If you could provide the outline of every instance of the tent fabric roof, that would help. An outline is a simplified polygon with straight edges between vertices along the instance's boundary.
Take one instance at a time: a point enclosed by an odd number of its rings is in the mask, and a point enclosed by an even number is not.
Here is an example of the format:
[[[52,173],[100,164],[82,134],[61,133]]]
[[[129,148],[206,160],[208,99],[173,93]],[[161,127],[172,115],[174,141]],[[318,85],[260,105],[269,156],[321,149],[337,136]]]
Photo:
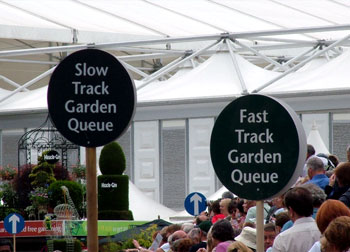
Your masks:
[[[349,24],[350,20],[349,10],[350,4],[345,0],[328,1],[324,0],[309,0],[305,1],[295,0],[251,0],[247,1],[235,0],[198,0],[194,1],[182,0],[175,1],[171,0],[121,0],[117,1],[101,0],[65,0],[57,1],[35,0],[2,0],[0,4],[0,38],[18,39],[72,43],[98,43],[184,36],[192,36],[233,32],[244,32],[325,26]],[[310,35],[286,35],[280,37],[299,39],[337,39],[347,34],[344,30],[336,32],[316,33]]]
[[[137,91],[138,102],[177,101],[177,100],[196,99],[219,97],[233,97],[240,96],[243,90],[230,54],[226,52],[220,52],[215,54],[192,70],[186,70],[165,81],[155,81],[142,88]],[[350,71],[348,71],[350,63],[349,50],[337,57],[329,61],[316,59],[297,72],[291,73],[275,83],[262,90],[260,93],[271,95],[278,93],[320,91],[350,89]],[[46,98],[47,86],[30,91],[17,93],[3,102],[0,109],[0,113],[8,113],[22,111],[47,110],[47,103]],[[237,54],[235,56],[240,67],[240,71],[248,91],[249,92],[272,79],[281,74],[258,67]],[[0,99],[10,92],[5,90],[0,90]],[[141,85],[138,81],[136,85]]]

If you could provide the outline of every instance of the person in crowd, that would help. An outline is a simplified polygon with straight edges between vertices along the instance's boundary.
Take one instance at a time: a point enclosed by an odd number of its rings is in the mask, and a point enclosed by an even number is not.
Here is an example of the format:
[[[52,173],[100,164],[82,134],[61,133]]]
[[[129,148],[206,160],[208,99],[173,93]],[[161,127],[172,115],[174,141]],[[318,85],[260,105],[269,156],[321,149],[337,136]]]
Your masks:
[[[294,223],[292,227],[285,231],[277,235],[275,239],[273,244],[272,251],[275,252],[281,251],[285,252],[308,251],[312,247],[315,242],[319,240],[321,234],[317,226],[315,220],[311,216],[313,213],[313,200],[310,191],[305,188],[301,187],[295,187],[287,192],[285,196],[284,203],[287,209],[291,219]]]
[[[332,163],[334,166],[334,168],[338,166],[339,162],[339,158],[334,154],[330,154],[328,157],[328,158]]]
[[[208,212],[204,211],[203,211],[197,216],[196,216],[193,224],[195,225],[199,225],[201,222],[209,219],[209,215]]]
[[[235,197],[233,193],[229,191],[225,191],[222,195],[222,199],[229,199],[234,200]]]
[[[173,224],[171,225],[169,225],[165,230],[165,234],[161,229],[161,233],[162,237],[163,237],[161,246],[155,251],[157,252],[168,252],[168,251],[170,248],[170,244],[168,240],[169,236],[175,232],[179,230],[181,230],[181,225]]]
[[[226,252],[227,248],[234,238],[234,231],[229,221],[228,221],[224,219],[218,221],[214,224],[213,225],[211,230],[211,234],[213,242],[213,247],[215,247],[216,252]]]
[[[230,221],[232,220],[233,222],[237,222],[236,218],[237,202],[236,200],[230,200],[228,207],[228,211],[229,215],[224,219],[226,219]]]
[[[191,229],[188,234],[187,236],[192,240],[194,245],[196,245],[201,242],[200,233],[200,228],[198,227],[194,227],[196,228]]]
[[[202,248],[206,248],[207,246],[207,235],[212,225],[213,224],[209,221],[204,221],[198,225],[199,233],[199,241],[200,242],[196,243],[191,247],[190,252],[195,252],[199,249]],[[196,227],[195,229],[197,229]]]
[[[272,247],[274,240],[277,234],[276,233],[275,224],[273,223],[268,223],[264,225],[264,251],[266,251],[270,248]]]
[[[239,241],[246,245],[249,248],[254,251],[256,250],[256,229],[248,226],[247,226],[243,228],[240,234],[236,237],[235,236],[235,241]]]
[[[317,213],[316,218],[316,223],[318,228],[321,233],[322,234],[323,234],[330,222],[336,218],[340,216],[350,216],[350,209],[343,203],[337,200],[328,199],[321,205]],[[312,247],[309,251],[310,252],[320,252],[321,250],[321,245],[319,241],[316,241]]]
[[[266,223],[271,222],[275,222],[276,215],[282,212],[285,212],[286,210],[284,206],[284,194],[281,195],[276,197],[272,199],[272,205],[267,216],[265,220]]]
[[[231,243],[227,249],[227,252],[253,252],[253,250],[249,248],[243,243],[239,241],[235,241]]]
[[[284,225],[286,223],[290,220],[290,218],[287,211],[283,212],[282,212],[276,215],[275,220],[275,225],[276,235],[277,235],[281,232]]]
[[[188,234],[194,227],[195,225],[193,223],[185,222],[187,223],[183,223],[181,226],[181,229]]]
[[[170,245],[170,246],[177,240],[187,238],[187,233],[182,230],[178,230],[176,231],[172,234],[169,236],[168,241]]]
[[[211,220],[212,224],[213,224],[217,221],[221,219],[224,219],[225,217],[225,215],[221,213],[220,208],[220,203],[221,199],[216,199],[218,200],[213,201],[211,205],[211,209],[212,213]]]
[[[306,159],[304,167],[302,172],[301,177],[304,177],[304,179],[307,175],[307,167],[306,162],[307,164],[308,159],[315,156],[315,150],[313,146],[314,145],[308,144],[307,143],[307,148]]]
[[[329,183],[329,179],[325,174],[324,164],[320,158],[316,156],[308,159],[306,163],[308,176],[309,176],[309,181],[306,182],[306,184],[310,183],[314,184],[318,186],[323,190],[325,190],[325,188]]]
[[[326,195],[324,191],[317,185],[312,183],[307,183],[309,184],[304,184],[300,186],[303,187],[310,191],[312,198],[312,202],[314,210],[313,213],[312,217],[315,219],[316,218],[316,214],[318,210],[321,205],[326,199],[327,196]]]
[[[324,237],[321,240],[322,247],[321,251],[324,252],[344,252],[349,250],[350,246],[350,217],[348,216],[340,216],[333,220],[328,226],[324,233]]]
[[[177,239],[173,244],[172,249],[173,252],[188,252],[193,245],[193,241],[191,239],[187,238]]]
[[[221,199],[220,204],[219,202],[220,208],[220,213],[224,215],[225,217],[225,218],[231,215],[229,212],[229,208],[228,210],[230,204],[232,200],[228,198],[224,198],[226,199]]]
[[[350,145],[348,145],[346,149],[347,162],[350,162]]]
[[[247,207],[248,208],[245,222],[250,222],[255,224],[256,220],[256,202],[251,200],[249,201],[247,201],[247,206],[251,206],[249,208]],[[264,219],[266,218],[268,214],[270,209],[270,205],[266,202],[265,201],[263,206],[264,208]]]
[[[235,230],[240,230],[242,229],[245,222],[246,215],[246,211],[244,209],[244,200],[239,200],[237,203],[235,217],[236,222],[232,220],[231,219],[231,224]]]
[[[330,178],[328,187],[326,185],[325,191],[327,195],[327,199],[340,199],[340,197],[346,193],[350,187],[350,162],[344,162],[342,163],[341,163],[335,168],[334,173]]]

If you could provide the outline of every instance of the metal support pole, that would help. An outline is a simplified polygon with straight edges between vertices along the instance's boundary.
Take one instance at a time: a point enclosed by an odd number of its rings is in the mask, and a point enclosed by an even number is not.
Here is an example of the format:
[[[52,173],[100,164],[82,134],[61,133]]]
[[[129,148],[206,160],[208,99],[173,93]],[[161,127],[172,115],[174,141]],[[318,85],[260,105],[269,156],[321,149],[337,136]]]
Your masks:
[[[309,62],[313,59],[330,50],[334,47],[349,39],[350,37],[350,35],[347,35],[347,36],[335,42],[324,49],[316,53],[312,56],[296,65],[285,72],[279,76],[276,77],[266,83],[258,88],[252,91],[252,93],[256,93],[271,85],[271,84],[287,75],[288,74],[300,68],[304,65]]]
[[[32,85],[38,81],[44,78],[52,73],[56,67],[54,67],[52,68],[38,76],[30,81],[19,87],[13,91],[12,92],[1,99],[0,98],[0,103],[4,101],[9,98],[15,94],[28,87]]]
[[[219,44],[222,43],[222,40],[218,41],[216,41],[208,46],[205,47],[199,50],[187,57],[174,64],[169,67],[162,68],[151,76],[139,86],[137,90],[139,90],[154,80],[167,73],[184,63],[185,61],[190,60],[198,55],[199,55],[204,52],[210,48]]]
[[[245,94],[249,93],[248,92],[246,87],[245,82],[240,70],[236,57],[233,51],[231,46],[233,46],[233,45],[229,39],[227,39],[225,40],[231,56],[231,58],[233,62],[238,78],[239,78],[242,89],[242,93]]]

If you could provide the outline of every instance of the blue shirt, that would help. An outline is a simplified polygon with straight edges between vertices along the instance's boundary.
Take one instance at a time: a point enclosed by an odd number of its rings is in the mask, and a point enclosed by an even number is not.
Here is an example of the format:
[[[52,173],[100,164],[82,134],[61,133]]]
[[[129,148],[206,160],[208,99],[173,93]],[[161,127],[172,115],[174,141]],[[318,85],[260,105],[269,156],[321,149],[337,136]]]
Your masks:
[[[314,177],[310,180],[306,182],[306,184],[311,183],[312,183],[318,186],[322,189],[325,190],[325,188],[329,183],[329,178],[324,174],[318,174],[314,176],[312,176]]]

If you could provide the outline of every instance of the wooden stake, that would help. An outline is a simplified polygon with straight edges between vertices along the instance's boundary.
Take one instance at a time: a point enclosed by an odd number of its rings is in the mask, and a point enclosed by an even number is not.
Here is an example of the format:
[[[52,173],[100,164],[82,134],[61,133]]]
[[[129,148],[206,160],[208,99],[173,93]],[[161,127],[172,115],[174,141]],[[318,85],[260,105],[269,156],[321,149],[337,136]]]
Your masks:
[[[257,201],[256,204],[256,227],[257,235],[256,239],[257,247],[257,252],[264,252],[264,201]]]
[[[97,183],[96,160],[96,148],[90,148],[86,147],[86,171],[87,169],[86,177],[87,209],[87,245],[89,251],[98,251],[98,224],[97,226],[98,218],[98,213],[97,190]]]
[[[16,236],[17,235],[13,234],[13,252],[16,252]]]

